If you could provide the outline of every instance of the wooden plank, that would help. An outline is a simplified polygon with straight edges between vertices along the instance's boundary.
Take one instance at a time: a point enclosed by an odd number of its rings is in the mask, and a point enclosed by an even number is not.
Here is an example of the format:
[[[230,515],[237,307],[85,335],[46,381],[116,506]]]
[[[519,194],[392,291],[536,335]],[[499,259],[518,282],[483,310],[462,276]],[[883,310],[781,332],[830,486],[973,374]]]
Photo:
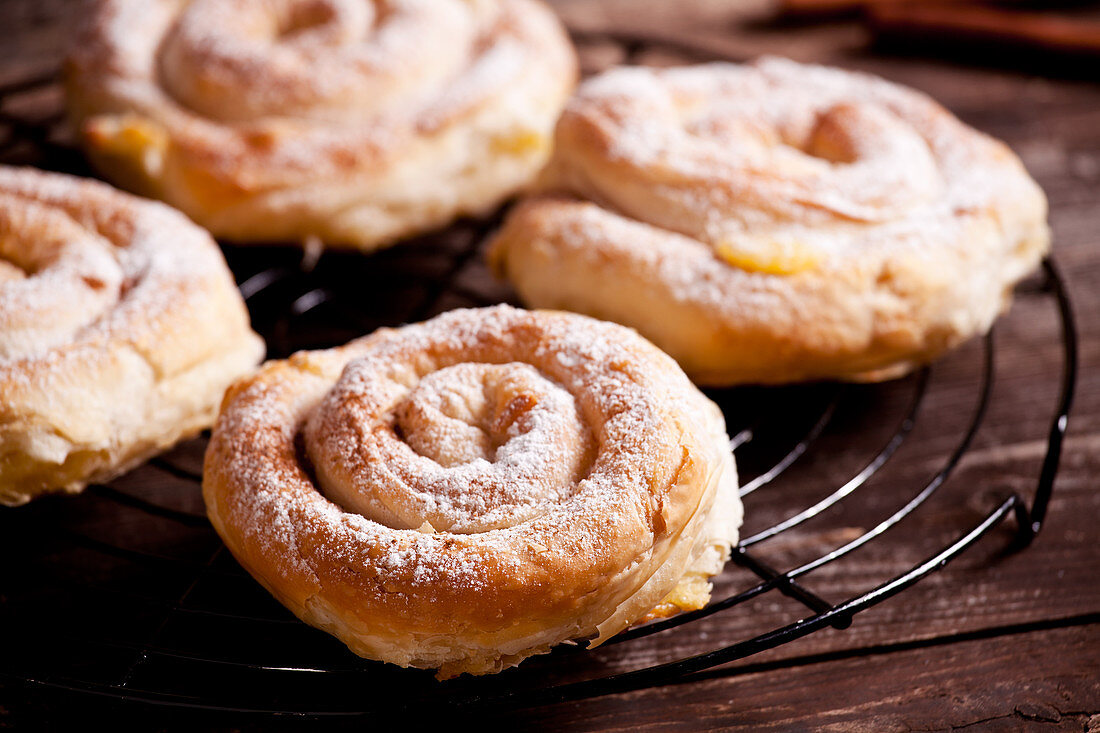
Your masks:
[[[1100,731],[1100,663],[1095,650],[1100,646],[1100,626],[1091,626],[1035,632],[988,640],[967,641],[936,647],[856,656],[795,667],[736,674],[736,670],[716,673],[690,683],[539,709],[528,714],[487,715],[480,718],[484,725],[505,727],[513,724],[543,730],[604,731],[708,730],[783,731],[944,731],[964,728],[975,731]]]
[[[1100,86],[938,62],[869,56],[863,31],[854,25],[764,26],[770,3],[557,0],[555,5],[576,32],[586,73],[624,62],[671,64],[776,53],[870,71],[926,91],[970,123],[1008,141],[1048,192],[1058,258],[1070,282],[1081,327],[1081,369],[1077,402],[1047,528],[1028,550],[1003,557],[998,551],[1011,539],[1007,526],[942,572],[858,618],[851,630],[823,632],[739,664],[767,665],[745,674],[719,673],[685,684],[503,717],[496,722],[596,730],[725,727],[778,730],[932,730],[966,726],[993,731],[1043,726],[1051,730],[1099,729],[1100,638],[1096,625],[1015,633],[1013,629],[1100,613],[1100,546],[1095,525],[1100,503],[1100,279]],[[815,572],[805,584],[832,601],[860,592],[907,568],[980,518],[1007,492],[1032,490],[1056,393],[1062,346],[1049,299],[1026,295],[997,326],[997,385],[986,422],[956,475],[935,499],[901,527],[851,558]],[[788,567],[847,541],[882,520],[935,471],[966,425],[981,359],[975,343],[939,363],[915,433],[884,473],[841,508],[758,549],[776,567]],[[858,388],[821,444],[780,483],[751,497],[747,532],[776,522],[857,472],[904,409],[905,387]],[[787,597],[770,596],[676,632],[563,659],[532,660],[529,673],[605,673],[673,659],[743,639],[807,613]],[[0,6],[0,84],[55,75],[67,33],[69,4],[61,0],[9,0]],[[45,520],[70,523],[149,551],[206,560],[210,536],[115,508],[89,495],[33,510]],[[7,100],[0,114],[52,122],[49,140],[64,143],[59,87],[41,84]],[[476,257],[463,267],[457,284],[434,305],[438,309],[512,297]],[[142,468],[118,484],[185,511],[202,512],[194,487]],[[407,255],[387,261],[394,269],[445,268],[454,252],[429,242],[407,248]],[[81,170],[78,155],[44,157],[37,143],[0,151],[0,159]],[[71,552],[40,544],[32,560],[59,573],[79,573]],[[739,590],[753,582],[745,571],[732,568],[720,582],[720,594]],[[0,150],[13,128],[0,120]],[[182,448],[195,464],[202,444]],[[422,298],[409,296],[401,312],[411,311]],[[18,706],[2,686],[0,700]]]

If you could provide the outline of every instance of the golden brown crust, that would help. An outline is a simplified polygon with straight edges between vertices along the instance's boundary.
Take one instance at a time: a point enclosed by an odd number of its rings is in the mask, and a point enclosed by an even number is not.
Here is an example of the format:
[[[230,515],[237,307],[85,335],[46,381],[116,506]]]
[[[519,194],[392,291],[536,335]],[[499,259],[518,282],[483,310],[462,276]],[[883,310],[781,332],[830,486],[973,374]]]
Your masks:
[[[720,571],[741,520],[735,473],[720,411],[696,390],[671,360],[628,329],[569,314],[499,308],[453,311],[423,324],[383,331],[330,351],[305,352],[269,365],[229,390],[211,441],[204,470],[204,494],[210,519],[240,563],[300,618],[336,635],[358,654],[403,665],[440,668],[442,675],[495,672],[567,639],[598,635],[600,640],[637,621],[663,600],[696,608],[710,597],[705,578]]]
[[[256,364],[263,354],[263,343],[249,328],[247,312],[217,246],[204,231],[161,204],[143,201],[96,182],[30,170],[0,168],[0,504],[19,504],[45,491],[79,491],[89,482],[108,479],[182,438],[210,425],[224,388]]]
[[[575,82],[576,64],[572,48],[556,18],[536,0],[379,0],[283,0],[277,3],[155,0],[96,0],[70,55],[67,84],[71,114],[95,164],[120,185],[172,203],[218,236],[242,242],[318,239],[330,246],[370,249],[445,223],[458,215],[486,211],[527,183],[547,158],[551,127]]]
[[[694,380],[707,384],[768,383],[827,378],[874,380],[898,376],[987,328],[1009,301],[1013,285],[1034,267],[1049,247],[1045,197],[1007,147],[969,128],[924,95],[869,76],[768,58],[747,66],[716,64],[667,70],[619,69],[587,82],[558,122],[554,154],[536,194],[511,211],[489,254],[495,269],[512,280],[524,301],[532,306],[570,309],[633,326],[677,359]]]

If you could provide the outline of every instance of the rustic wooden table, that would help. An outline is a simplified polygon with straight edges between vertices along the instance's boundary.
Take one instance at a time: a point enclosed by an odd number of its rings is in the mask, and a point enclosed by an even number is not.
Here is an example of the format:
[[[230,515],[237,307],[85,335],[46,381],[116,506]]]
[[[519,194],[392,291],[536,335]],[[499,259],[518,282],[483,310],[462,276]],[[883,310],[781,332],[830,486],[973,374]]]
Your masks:
[[[558,0],[556,5],[574,34],[586,73],[624,62],[661,65],[750,58],[766,52],[865,70],[926,91],[972,125],[1007,140],[1049,195],[1056,258],[1067,278],[1078,321],[1080,369],[1074,410],[1046,526],[1031,547],[1010,553],[1011,519],[939,573],[856,617],[847,630],[828,630],[673,684],[526,710],[483,710],[485,724],[557,729],[949,730],[1100,730],[1100,341],[1100,87],[1094,82],[872,53],[858,24],[791,25],[766,22],[766,1]],[[850,559],[822,567],[807,584],[830,602],[846,598],[901,573],[980,520],[1008,493],[1033,493],[1059,386],[1063,343],[1053,302],[1032,284],[995,330],[995,383],[987,414],[971,448],[934,501]],[[83,530],[160,554],[196,553],[202,562],[232,564],[202,537],[177,535],[104,501],[112,490],[166,503],[193,517],[202,513],[197,495],[170,484],[145,491],[150,474],[139,471],[100,491],[0,512],[0,616],[39,596],[49,597],[54,582],[85,570],[80,549],[49,535],[49,528],[78,518]],[[858,496],[772,541],[760,551],[774,567],[793,567],[870,530],[923,485],[951,452],[970,419],[980,378],[982,345],[976,341],[935,366],[912,433],[888,465]],[[90,174],[65,131],[57,72],[70,25],[70,4],[59,0],[5,0],[0,6],[0,162]],[[819,442],[768,491],[751,497],[746,534],[768,527],[850,479],[897,422],[914,387],[912,379],[892,385],[851,388]],[[476,254],[483,227],[464,225],[371,260],[370,287],[391,287],[378,309],[358,330],[467,304],[510,298],[508,290],[490,280]],[[295,724],[295,719],[187,713],[29,684],[10,666],[0,666],[0,727],[36,727],[93,710],[145,727],[264,727]],[[667,634],[591,656],[590,668],[606,673],[678,658],[738,641],[806,615],[806,609],[778,593]],[[827,386],[781,391],[734,391],[723,396],[764,413],[820,398]],[[749,576],[735,567],[720,581],[719,596],[745,588]],[[256,269],[256,255],[230,251],[228,257],[241,277]],[[187,445],[174,454],[175,465],[197,465],[202,445]],[[61,616],[80,633],[84,601]],[[110,586],[116,579],[89,575],[89,583]]]

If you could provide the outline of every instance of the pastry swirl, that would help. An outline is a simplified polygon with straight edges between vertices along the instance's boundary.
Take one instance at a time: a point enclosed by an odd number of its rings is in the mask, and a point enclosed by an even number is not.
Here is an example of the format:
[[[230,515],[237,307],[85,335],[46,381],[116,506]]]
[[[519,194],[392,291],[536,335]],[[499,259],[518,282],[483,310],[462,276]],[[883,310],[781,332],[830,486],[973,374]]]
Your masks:
[[[491,260],[530,306],[570,309],[633,326],[676,359],[693,378],[704,383],[775,382],[827,378],[874,380],[899,375],[975,334],[984,332],[1009,301],[1013,285],[1036,265],[1049,245],[1045,197],[1008,147],[968,127],[924,95],[870,76],[771,58],[748,65],[715,64],[664,70],[624,67],[586,82],[557,125],[554,155],[538,186],[539,192],[511,212],[491,251]]]
[[[0,504],[17,505],[47,490],[78,491],[91,481],[105,480],[210,424],[225,388],[261,360],[263,343],[250,329],[247,312],[218,248],[206,233],[164,205],[140,200],[99,183],[25,169],[0,167]]]
[[[169,202],[220,237],[240,242],[322,240],[326,245],[368,250],[443,224],[459,215],[485,212],[527,183],[547,159],[551,127],[575,82],[575,55],[557,19],[536,0],[190,0],[96,0],[70,55],[68,81],[70,111],[93,163],[120,185]]]
[[[358,655],[407,666],[438,668],[441,676],[493,673],[568,639],[595,636],[599,642],[649,614],[703,606],[709,597],[708,578],[721,570],[742,518],[731,451],[720,410],[693,387],[673,361],[628,329],[570,314],[498,308],[453,311],[425,323],[379,332],[334,350],[298,353],[236,384],[228,393],[207,452],[203,492],[213,525],[242,565],[302,620],[336,635]]]

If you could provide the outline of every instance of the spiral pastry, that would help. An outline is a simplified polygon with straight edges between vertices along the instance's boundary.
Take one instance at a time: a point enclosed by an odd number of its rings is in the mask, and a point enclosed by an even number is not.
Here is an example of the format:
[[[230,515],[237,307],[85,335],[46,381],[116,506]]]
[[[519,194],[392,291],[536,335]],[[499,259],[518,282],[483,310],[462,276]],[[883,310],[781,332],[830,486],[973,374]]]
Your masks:
[[[551,128],[574,84],[577,61],[557,18],[533,0],[95,0],[70,54],[67,79],[71,114],[93,163],[120,185],[175,205],[217,236],[240,242],[319,240],[330,246],[369,250],[446,223],[458,215],[483,213],[527,183],[547,159]]]
[[[1036,265],[1049,246],[1045,197],[1008,147],[968,127],[924,95],[873,77],[773,58],[743,66],[718,64],[663,70],[617,69],[585,83],[558,123],[553,157],[535,195],[508,216],[489,258],[530,306],[570,309],[633,326],[680,362],[687,373],[702,384],[773,383],[810,379],[878,380],[899,375],[987,328],[1010,301],[1012,286]]]
[[[212,423],[224,389],[261,360],[263,343],[249,328],[249,318],[220,252],[209,236],[179,213],[114,190],[104,184],[30,170],[0,167],[0,504],[16,505],[46,491],[78,491],[91,481],[106,480]]]
[[[359,655],[405,666],[437,668],[442,677],[496,672],[567,639],[594,636],[598,643],[644,617],[700,607],[709,599],[709,577],[719,572],[737,535],[741,512],[732,457],[720,410],[693,387],[673,361],[629,329],[570,314],[498,308],[452,311],[425,323],[381,331],[334,350],[298,353],[236,384],[227,395],[207,452],[203,494],[213,524],[240,563],[302,620],[337,636]]]

